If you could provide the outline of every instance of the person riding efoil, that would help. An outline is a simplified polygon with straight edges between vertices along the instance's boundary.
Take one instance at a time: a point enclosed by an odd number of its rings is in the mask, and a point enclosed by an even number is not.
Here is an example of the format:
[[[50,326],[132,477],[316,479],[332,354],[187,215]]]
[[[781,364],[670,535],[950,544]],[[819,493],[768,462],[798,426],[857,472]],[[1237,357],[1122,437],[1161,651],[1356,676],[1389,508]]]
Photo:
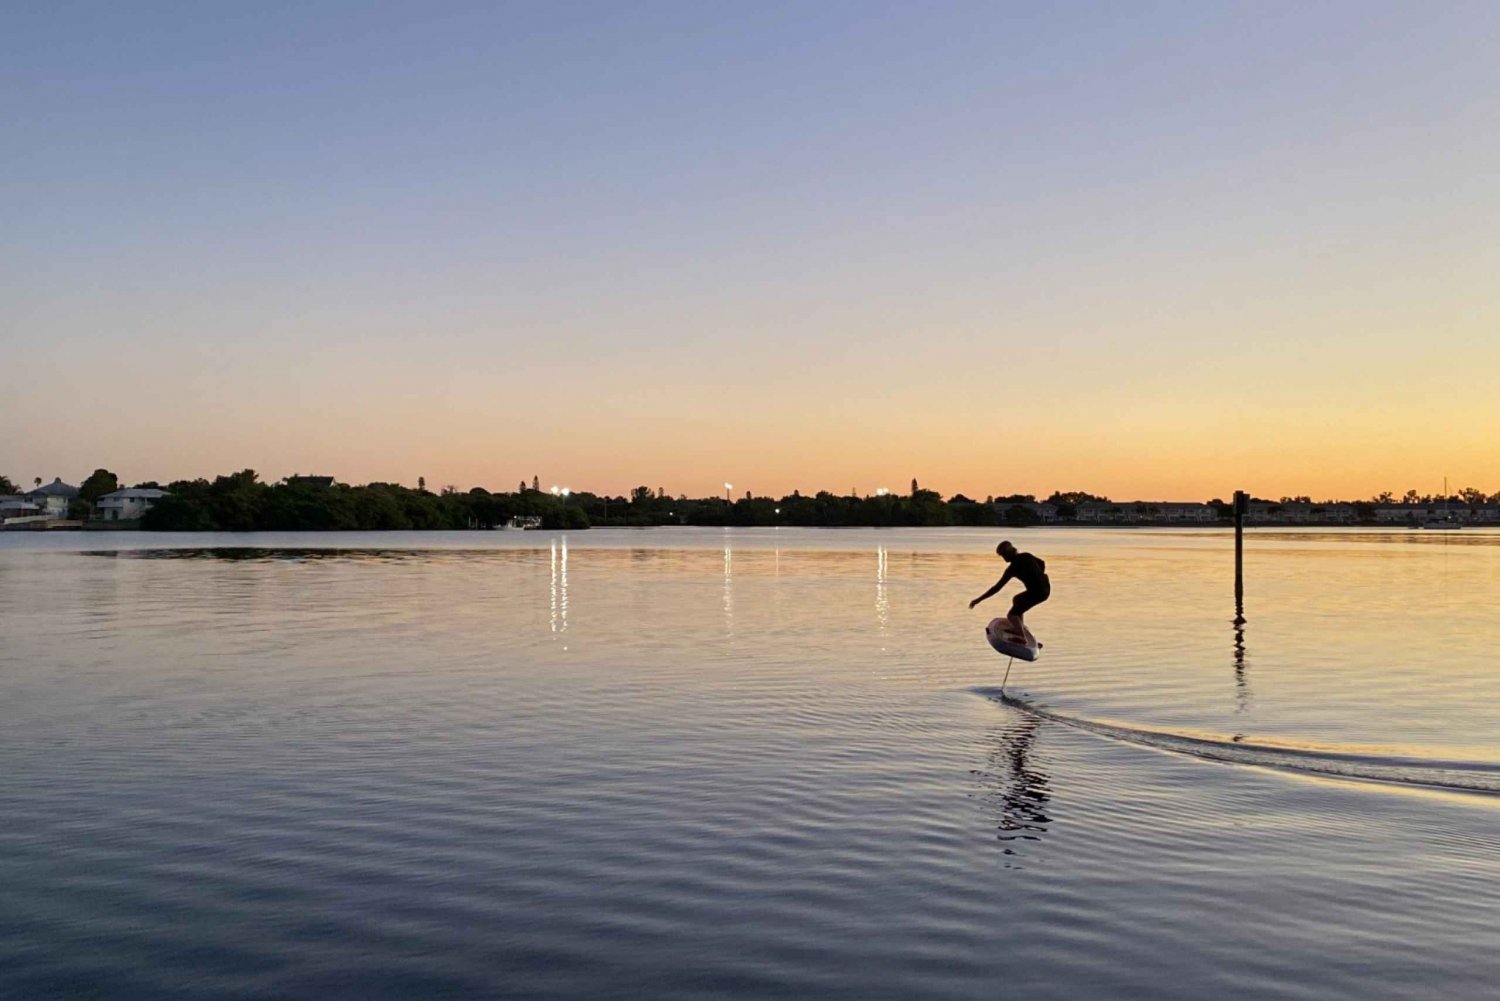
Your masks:
[[[1028,552],[1018,552],[1011,542],[1003,541],[997,546],[996,553],[1010,565],[995,585],[968,604],[971,609],[997,593],[1013,578],[1018,579],[1026,588],[1014,597],[1007,618],[1011,631],[1022,642],[1030,641],[1031,636],[1024,626],[1023,618],[1026,611],[1047,600],[1050,596],[1050,581],[1045,572],[1045,562]]]

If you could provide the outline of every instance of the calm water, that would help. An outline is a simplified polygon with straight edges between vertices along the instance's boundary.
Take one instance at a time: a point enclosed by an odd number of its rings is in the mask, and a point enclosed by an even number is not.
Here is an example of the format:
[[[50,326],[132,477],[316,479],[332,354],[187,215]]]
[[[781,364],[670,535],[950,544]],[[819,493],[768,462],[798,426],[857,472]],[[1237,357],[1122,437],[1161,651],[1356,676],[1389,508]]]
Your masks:
[[[214,536],[0,535],[0,996],[20,998],[1493,998],[1500,971],[1500,532],[1251,532],[1243,627],[1234,626],[1231,539],[1226,532],[1039,530],[1010,536],[1048,561],[1055,597],[1027,618],[1047,647],[1036,664],[1016,664],[1002,702],[1004,666],[981,632],[1009,599],[966,608],[1000,573],[993,531],[650,531],[635,532]]]

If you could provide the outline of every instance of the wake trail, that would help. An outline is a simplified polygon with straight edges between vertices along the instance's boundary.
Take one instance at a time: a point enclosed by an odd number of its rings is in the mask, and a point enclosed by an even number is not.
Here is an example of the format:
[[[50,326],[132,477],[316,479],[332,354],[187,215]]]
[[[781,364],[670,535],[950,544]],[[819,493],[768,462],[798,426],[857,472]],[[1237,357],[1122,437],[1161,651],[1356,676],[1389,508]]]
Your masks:
[[[1494,763],[1457,761],[1388,755],[1376,755],[1251,743],[1236,738],[1216,739],[1126,726],[1067,715],[1005,693],[998,688],[973,688],[975,693],[1030,715],[1107,738],[1218,762],[1281,769],[1357,781],[1376,782],[1500,796],[1500,766]]]

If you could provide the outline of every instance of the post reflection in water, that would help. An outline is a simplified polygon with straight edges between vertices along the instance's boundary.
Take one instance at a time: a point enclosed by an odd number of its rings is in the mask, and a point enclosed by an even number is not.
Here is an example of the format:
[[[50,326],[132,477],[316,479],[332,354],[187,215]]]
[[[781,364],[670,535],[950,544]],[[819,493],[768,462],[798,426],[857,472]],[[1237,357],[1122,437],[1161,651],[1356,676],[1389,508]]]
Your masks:
[[[882,645],[880,650],[885,651],[885,643],[888,627],[887,564],[887,550],[883,545],[877,547],[876,591],[875,606],[878,626]]]
[[[567,538],[565,534],[551,543],[551,630],[555,637],[566,634],[568,626],[568,557]]]
[[[1233,620],[1233,657],[1235,684],[1235,713],[1243,713],[1249,710],[1251,703],[1251,694],[1248,683],[1245,637],[1245,624],[1243,600],[1239,598],[1236,603],[1236,614]]]
[[[1035,766],[1033,751],[1037,732],[1043,720],[1026,712],[1016,712],[1010,722],[996,733],[996,742],[988,756],[988,769],[974,771],[984,789],[983,795],[998,809],[997,840],[1006,844],[1005,855],[1016,855],[1020,841],[1041,841],[1052,819],[1047,811],[1051,798],[1050,777]]]

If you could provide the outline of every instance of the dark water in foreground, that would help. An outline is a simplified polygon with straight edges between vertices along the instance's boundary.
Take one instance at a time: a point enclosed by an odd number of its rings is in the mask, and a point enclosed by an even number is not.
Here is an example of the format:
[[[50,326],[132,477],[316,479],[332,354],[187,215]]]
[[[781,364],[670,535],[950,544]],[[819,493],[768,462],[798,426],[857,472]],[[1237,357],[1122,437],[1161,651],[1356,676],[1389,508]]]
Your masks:
[[[999,573],[990,532],[641,532],[227,536],[0,535],[0,998],[148,998],[1493,998],[1500,975],[1500,533],[1256,533],[1250,537],[1245,625],[1235,628],[1226,533],[1038,531],[1013,536],[1049,561],[1055,598],[1027,618],[1048,646],[1039,662],[1015,667],[1004,703],[997,688],[1006,663],[984,644],[982,624],[1007,603],[965,608]]]

